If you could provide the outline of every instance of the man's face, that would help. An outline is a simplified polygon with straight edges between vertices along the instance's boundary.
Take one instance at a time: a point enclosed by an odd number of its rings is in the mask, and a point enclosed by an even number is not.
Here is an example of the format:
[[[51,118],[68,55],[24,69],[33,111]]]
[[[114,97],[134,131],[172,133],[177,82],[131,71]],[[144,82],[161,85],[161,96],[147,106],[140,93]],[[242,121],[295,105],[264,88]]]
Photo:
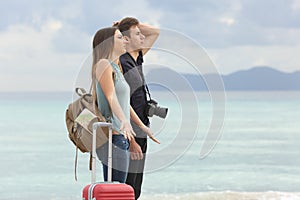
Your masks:
[[[128,44],[133,51],[139,51],[145,47],[143,46],[145,37],[141,32],[139,28],[136,26],[134,26],[130,28],[130,38],[128,40],[129,43]]]

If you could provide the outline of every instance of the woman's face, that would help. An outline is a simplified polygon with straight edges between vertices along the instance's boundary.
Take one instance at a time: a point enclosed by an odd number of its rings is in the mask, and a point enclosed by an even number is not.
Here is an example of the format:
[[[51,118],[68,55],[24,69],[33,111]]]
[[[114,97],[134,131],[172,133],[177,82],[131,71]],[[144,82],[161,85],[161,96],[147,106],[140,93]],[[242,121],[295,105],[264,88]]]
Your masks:
[[[121,55],[126,52],[126,42],[123,37],[122,33],[118,30],[116,30],[114,36],[114,50],[117,55]]]

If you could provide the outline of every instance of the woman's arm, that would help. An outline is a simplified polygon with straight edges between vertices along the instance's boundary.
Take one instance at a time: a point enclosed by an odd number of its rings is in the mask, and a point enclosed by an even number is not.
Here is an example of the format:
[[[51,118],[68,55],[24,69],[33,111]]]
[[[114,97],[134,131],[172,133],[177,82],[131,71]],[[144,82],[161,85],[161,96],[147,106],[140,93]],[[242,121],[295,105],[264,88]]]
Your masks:
[[[130,140],[133,139],[135,134],[130,124],[129,119],[126,119],[126,117],[118,101],[116,94],[113,79],[113,75],[112,77],[113,71],[111,65],[108,60],[102,59],[96,64],[96,77],[101,86],[101,87],[106,98],[110,106],[111,110],[117,117],[120,121],[121,125],[120,130],[123,132],[124,136]]]
[[[159,140],[156,139],[153,134],[150,128],[143,124],[143,123],[137,115],[132,107],[130,105],[130,116],[131,120],[141,128],[150,138],[151,139],[155,142],[159,144],[160,144]]]

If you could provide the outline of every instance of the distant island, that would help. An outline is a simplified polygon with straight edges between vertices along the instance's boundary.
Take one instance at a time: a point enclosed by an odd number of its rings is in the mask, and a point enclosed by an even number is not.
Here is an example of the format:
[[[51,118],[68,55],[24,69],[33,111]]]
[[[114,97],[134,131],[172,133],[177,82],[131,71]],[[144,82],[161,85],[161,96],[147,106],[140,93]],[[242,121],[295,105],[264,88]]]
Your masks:
[[[270,67],[262,66],[260,67],[254,67],[248,70],[244,70],[238,71],[228,75],[221,75],[221,77],[224,83],[225,90],[267,91],[284,90],[300,90],[300,70],[292,73],[287,73],[279,71]],[[202,76],[191,74],[180,74],[170,69],[164,68],[162,69],[158,69],[152,70],[146,75],[146,79],[153,83],[159,83],[163,82],[164,87],[172,87],[171,90],[186,90],[188,87],[198,91],[204,91],[208,89],[205,83],[204,79],[209,80],[214,80],[219,74],[205,74]],[[154,84],[149,87],[153,90],[162,90],[162,87]]]

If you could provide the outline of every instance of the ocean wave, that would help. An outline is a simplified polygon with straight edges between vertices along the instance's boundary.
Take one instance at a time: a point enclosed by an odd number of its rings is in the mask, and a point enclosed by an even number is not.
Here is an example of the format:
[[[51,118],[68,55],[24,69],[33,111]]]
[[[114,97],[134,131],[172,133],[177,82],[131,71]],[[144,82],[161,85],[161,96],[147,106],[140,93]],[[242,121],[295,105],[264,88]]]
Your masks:
[[[164,199],[185,200],[300,200],[300,193],[276,192],[278,191],[258,192],[242,192],[227,191],[223,192],[206,192],[196,193],[174,194],[158,194],[148,195],[146,194],[141,197],[140,200],[157,200]]]

